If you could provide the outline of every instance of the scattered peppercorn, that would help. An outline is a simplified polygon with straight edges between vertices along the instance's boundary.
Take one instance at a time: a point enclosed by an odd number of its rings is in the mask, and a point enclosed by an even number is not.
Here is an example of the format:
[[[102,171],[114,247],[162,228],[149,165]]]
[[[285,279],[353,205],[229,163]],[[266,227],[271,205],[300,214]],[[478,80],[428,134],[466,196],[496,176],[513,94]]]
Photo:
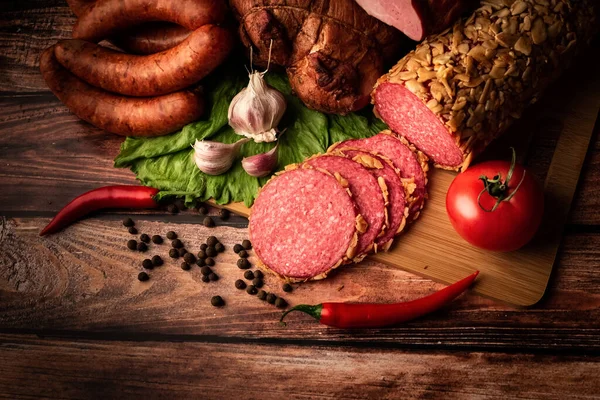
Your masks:
[[[271,304],[274,304],[276,302],[277,298],[277,296],[276,295],[272,293],[268,293],[266,297],[266,301]]]
[[[151,239],[154,244],[161,244],[163,243],[163,239],[162,236],[158,235],[153,235]]]
[[[236,254],[243,250],[243,248],[241,244],[235,244],[233,248],[233,250]]]
[[[225,251],[225,248],[223,244],[221,243],[217,243],[215,246],[215,250],[219,253],[221,253]]]
[[[286,300],[280,297],[275,300],[275,303],[274,303],[277,308],[286,308],[288,304],[287,304]]]
[[[131,250],[136,250],[137,248],[137,241],[132,239],[127,242],[127,247]]]
[[[148,250],[146,243],[141,242],[137,244],[137,250],[141,252],[144,252]]]
[[[177,239],[177,234],[173,231],[168,231],[166,235],[169,240],[172,240]]]
[[[187,263],[191,264],[195,263],[196,259],[196,257],[191,253],[186,253],[183,257],[184,259]]]
[[[207,249],[208,245],[204,243],[200,245],[200,248],[203,252],[204,251]]]
[[[242,247],[247,250],[250,250],[252,247],[250,240],[246,239],[242,241]]]
[[[205,217],[203,221],[203,225],[210,228],[215,226],[215,224],[212,218],[207,216],[208,217]]]
[[[209,236],[206,240],[206,244],[210,247],[214,247],[220,241],[214,236]]]
[[[246,284],[243,280],[239,279],[237,281],[236,279],[235,286],[236,288],[241,290],[245,289],[247,285]]]
[[[197,266],[202,267],[206,265],[205,260],[200,258],[198,260],[197,258],[196,264]]]
[[[266,300],[267,294],[267,292],[261,289],[261,290],[258,291],[257,296],[260,300]]]
[[[293,288],[289,283],[285,283],[284,285],[283,283],[282,290],[285,292],[292,292]]]
[[[261,280],[264,276],[264,275],[261,270],[257,270],[255,271],[254,272],[254,277],[257,278],[261,278]]]
[[[203,259],[207,258],[207,256],[204,250],[200,250],[197,254],[198,258]]]
[[[229,219],[230,215],[230,211],[224,208],[219,211],[219,215],[222,220],[225,220]]]
[[[237,262],[237,264],[238,268],[243,269],[247,269],[251,266],[248,260],[246,259],[239,259]]]
[[[213,272],[214,273],[209,274],[208,276],[211,281],[217,281],[219,278],[217,274]]]
[[[201,268],[201,274],[205,276],[207,276],[211,274],[212,273],[212,269],[210,267],[206,266],[205,266]]]
[[[153,264],[152,260],[148,259],[144,259],[142,263],[143,268],[148,269],[152,269],[154,268],[154,264]]]
[[[145,234],[141,234],[140,236],[140,240],[145,243],[149,243],[150,242],[150,238],[149,235]]]
[[[138,233],[138,230],[133,226],[132,226],[128,228],[128,231],[129,233],[134,235]]]
[[[179,257],[179,253],[177,249],[172,248],[172,249],[169,250],[169,255],[170,257],[175,259]]]
[[[253,295],[257,294],[257,289],[254,285],[250,285],[246,288],[246,292],[249,294]]]
[[[200,207],[199,205],[198,212],[203,215],[204,215],[208,214],[208,210],[206,206],[202,205]]]
[[[182,248],[183,246],[183,245],[182,241],[178,239],[174,239],[171,243],[172,247],[175,248]]]
[[[213,296],[211,299],[211,304],[216,307],[220,307],[225,305],[225,303],[221,296]]]
[[[169,213],[174,214],[178,213],[179,211],[178,207],[174,204],[169,204],[167,208],[167,209]]]
[[[181,263],[181,268],[182,270],[186,270],[186,271],[190,269],[190,265],[186,262],[182,262],[184,263]]]
[[[126,227],[132,227],[136,224],[134,222],[130,217],[123,219],[123,225]]]
[[[205,263],[209,266],[214,266],[215,264],[215,263],[214,259],[209,257],[205,259]]]
[[[239,257],[242,258],[247,258],[248,256],[248,254],[246,250],[241,250],[238,254]]]
[[[263,286],[263,280],[259,278],[254,278],[252,281],[252,283],[255,287],[260,288]]]
[[[256,277],[255,276],[253,272],[254,271],[249,270],[244,273],[244,278],[248,280],[252,280]]]
[[[140,272],[138,275],[138,280],[144,282],[142,281],[147,281],[149,279],[149,275],[145,272]]]
[[[201,278],[202,281],[206,283],[207,282],[211,281],[210,280],[207,275],[205,276],[204,274]]]
[[[176,207],[180,210],[184,210],[188,207],[185,206],[185,201],[182,199],[176,199],[174,203]]]
[[[154,255],[151,260],[154,266],[160,266],[164,263],[162,258],[158,255]]]
[[[211,246],[208,246],[206,250],[205,249],[205,254],[209,257],[215,257],[217,254],[217,252],[215,248]]]
[[[186,254],[188,253],[186,249],[184,248],[179,248],[178,250],[177,248],[180,257],[182,257]]]

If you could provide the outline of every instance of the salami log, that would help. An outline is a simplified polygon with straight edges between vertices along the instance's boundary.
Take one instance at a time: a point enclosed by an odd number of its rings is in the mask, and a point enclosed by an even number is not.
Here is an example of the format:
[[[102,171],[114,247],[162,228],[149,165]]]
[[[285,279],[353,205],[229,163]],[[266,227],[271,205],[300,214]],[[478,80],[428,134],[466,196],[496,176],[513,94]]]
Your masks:
[[[438,167],[455,170],[465,169],[475,155],[519,118],[526,106],[535,102],[544,90],[572,60],[577,49],[584,47],[591,39],[597,24],[591,0],[491,0],[486,2],[468,18],[460,21],[446,31],[428,38],[420,44],[378,81],[372,94],[376,112],[394,131],[407,139],[431,158]]]
[[[367,229],[358,239],[357,254],[353,261],[359,261],[374,249],[375,241],[379,236],[384,234],[388,223],[387,219],[386,206],[388,201],[387,190],[383,177],[374,177],[369,171],[371,166],[350,159],[343,156],[331,155],[321,155],[308,159],[305,163],[310,166],[323,169],[338,177],[347,183],[360,212],[367,224]]]
[[[428,160],[425,155],[407,143],[404,139],[400,138],[389,131],[384,131],[374,136],[364,139],[349,140],[334,144],[328,151],[332,151],[336,149],[351,148],[361,149],[370,152],[374,152],[382,155],[389,159],[398,171],[407,188],[407,195],[406,200],[409,211],[408,222],[414,221],[418,216],[427,196],[426,186],[427,182]]]
[[[365,227],[351,194],[341,181],[325,171],[309,168],[296,168],[282,173],[269,181],[260,191],[253,205],[249,219],[249,229],[254,251],[264,267],[291,281],[300,281],[325,278],[329,271],[343,264],[355,256],[359,231],[364,231]]]
[[[386,208],[388,219],[388,226],[384,234],[376,238],[375,242],[374,251],[376,252],[380,250],[387,251],[393,242],[395,236],[399,234],[405,226],[408,213],[408,209],[406,203],[405,195],[407,188],[400,177],[399,171],[396,170],[391,161],[380,154],[372,153],[362,150],[343,148],[343,142],[339,150],[333,150],[333,154],[341,154],[361,164],[370,166],[369,171],[374,177],[383,179],[386,186],[388,197],[388,203]]]

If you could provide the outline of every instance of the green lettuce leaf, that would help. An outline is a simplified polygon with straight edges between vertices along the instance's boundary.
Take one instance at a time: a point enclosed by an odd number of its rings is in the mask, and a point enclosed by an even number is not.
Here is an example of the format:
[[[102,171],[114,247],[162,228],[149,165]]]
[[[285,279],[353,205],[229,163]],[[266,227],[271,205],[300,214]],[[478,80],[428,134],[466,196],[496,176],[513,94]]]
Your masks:
[[[209,139],[231,144],[241,138],[227,123],[227,111],[231,100],[248,82],[247,74],[243,70],[229,66],[218,76],[214,78],[206,89],[210,108],[206,118],[188,125],[179,131],[166,136],[154,138],[127,138],[122,145],[120,154],[115,158],[115,167],[130,167],[142,184],[160,189],[158,200],[170,196],[185,197],[187,205],[213,198],[219,205],[235,201],[242,201],[250,207],[259,189],[269,179],[250,177],[243,169],[239,161],[235,162],[232,168],[222,175],[212,176],[202,173],[195,165],[191,146],[195,140]],[[286,96],[287,108],[279,127],[284,131],[279,138],[279,156],[277,170],[282,170],[286,165],[300,162],[312,155],[325,152],[331,144],[347,139],[369,137],[388,127],[374,117],[370,109],[344,116],[324,114],[307,108],[297,97],[293,96],[285,74],[269,72],[266,77],[267,82]],[[248,142],[241,147],[241,155],[245,157],[270,150],[276,143],[260,143]]]

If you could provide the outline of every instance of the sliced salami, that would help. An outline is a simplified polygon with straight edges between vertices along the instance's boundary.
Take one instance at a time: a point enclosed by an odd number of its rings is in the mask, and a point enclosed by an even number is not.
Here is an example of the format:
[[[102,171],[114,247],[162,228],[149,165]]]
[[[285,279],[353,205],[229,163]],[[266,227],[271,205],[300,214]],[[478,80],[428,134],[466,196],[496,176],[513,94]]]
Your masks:
[[[252,207],[249,225],[249,229],[254,251],[264,266],[290,281],[300,281],[325,278],[328,272],[351,259],[355,256],[359,232],[366,228],[351,194],[344,184],[327,172],[310,168],[297,168],[283,173],[270,180],[261,190]]]
[[[396,169],[400,172],[400,176],[408,187],[408,194],[406,200],[409,211],[408,222],[414,221],[418,216],[424,204],[427,194],[426,188],[427,180],[426,174],[428,170],[428,159],[423,153],[417,150],[404,139],[394,134],[390,131],[386,130],[370,138],[349,140],[334,144],[329,150],[340,148],[354,148],[381,154],[390,160]]]
[[[390,160],[380,154],[379,155],[361,150],[340,147],[334,150],[334,154],[340,153],[351,159],[364,165],[368,165],[373,166],[369,170],[374,177],[383,179],[386,185],[388,197],[387,213],[388,217],[388,226],[386,232],[375,240],[375,252],[380,250],[387,251],[393,242],[395,236],[401,232],[405,226],[408,213],[405,196],[406,187],[399,175],[399,171],[395,168]]]
[[[384,180],[373,176],[368,168],[346,157],[326,154],[307,159],[304,164],[317,168],[323,169],[347,181],[349,188],[358,207],[359,212],[368,225],[366,231],[358,237],[357,254],[353,261],[359,261],[373,250],[375,241],[379,235],[384,234],[387,224],[386,206],[387,202],[387,191]]]

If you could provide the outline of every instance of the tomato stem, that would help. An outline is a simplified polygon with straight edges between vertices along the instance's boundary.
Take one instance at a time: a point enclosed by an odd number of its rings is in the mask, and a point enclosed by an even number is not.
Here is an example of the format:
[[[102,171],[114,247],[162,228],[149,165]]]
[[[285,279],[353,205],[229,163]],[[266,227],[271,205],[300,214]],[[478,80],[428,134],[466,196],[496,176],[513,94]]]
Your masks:
[[[487,212],[492,212],[496,210],[502,201],[509,201],[519,189],[526,175],[526,171],[524,171],[521,180],[512,192],[508,195],[509,188],[509,184],[512,178],[516,164],[516,153],[513,147],[511,147],[512,153],[512,158],[509,170],[507,174],[506,180],[503,181],[500,172],[491,179],[484,175],[480,176],[479,180],[482,180],[484,187],[478,196],[477,201],[481,209]],[[485,191],[486,192],[497,200],[491,209],[486,209],[481,203],[481,197]]]

